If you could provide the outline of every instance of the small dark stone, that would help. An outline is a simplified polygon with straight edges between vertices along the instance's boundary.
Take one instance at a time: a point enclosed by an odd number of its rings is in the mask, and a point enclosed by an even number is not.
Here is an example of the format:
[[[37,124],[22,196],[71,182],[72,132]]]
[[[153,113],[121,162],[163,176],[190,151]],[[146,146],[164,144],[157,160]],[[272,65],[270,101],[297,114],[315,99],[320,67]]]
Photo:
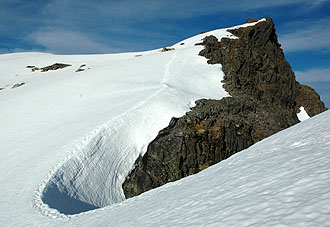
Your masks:
[[[33,72],[37,70],[41,70],[37,67],[35,66],[33,66],[29,65],[31,66],[27,66],[25,67],[31,69],[32,73]]]
[[[162,52],[171,51],[172,50],[176,50],[173,48],[165,47],[160,51]]]
[[[85,69],[79,68],[74,72],[80,72],[85,71]]]
[[[16,88],[22,86],[26,83],[23,82],[21,83],[17,83],[11,87],[13,88],[11,89]]]

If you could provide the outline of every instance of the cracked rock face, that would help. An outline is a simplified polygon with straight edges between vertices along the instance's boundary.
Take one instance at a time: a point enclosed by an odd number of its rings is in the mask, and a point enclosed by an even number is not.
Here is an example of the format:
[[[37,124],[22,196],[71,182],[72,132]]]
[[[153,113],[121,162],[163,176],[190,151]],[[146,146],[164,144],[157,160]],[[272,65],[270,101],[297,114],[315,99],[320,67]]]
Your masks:
[[[150,143],[145,154],[123,184],[124,193],[127,198],[135,196],[153,188],[198,172],[211,165],[219,162],[263,139],[281,130],[291,126],[299,122],[296,113],[300,106],[304,106],[308,114],[312,116],[326,110],[315,91],[307,86],[301,85],[295,80],[295,76],[280,47],[272,20],[268,18],[265,22],[260,22],[253,26],[229,31],[239,39],[222,38],[220,42],[213,36],[207,36],[200,45],[206,47],[199,54],[207,58],[209,64],[222,63],[222,69],[225,74],[224,81],[224,88],[233,97],[227,97],[220,100],[198,100],[195,107],[180,118],[172,118],[169,126],[159,132],[158,136]]]

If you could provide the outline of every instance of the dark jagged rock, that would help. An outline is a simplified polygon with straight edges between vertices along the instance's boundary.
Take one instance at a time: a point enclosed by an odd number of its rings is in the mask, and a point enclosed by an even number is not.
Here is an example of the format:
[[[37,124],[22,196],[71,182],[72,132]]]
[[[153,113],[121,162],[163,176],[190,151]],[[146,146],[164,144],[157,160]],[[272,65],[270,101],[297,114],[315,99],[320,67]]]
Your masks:
[[[256,142],[277,132],[282,129],[292,125],[283,119],[288,116],[284,114],[280,115],[269,111],[265,111],[263,106],[258,104],[255,99],[243,99],[228,97],[221,100],[200,100],[196,102],[196,106],[189,112],[181,118],[172,118],[168,127],[159,132],[158,136],[149,144],[147,153],[143,157],[131,174],[131,177],[124,183],[123,187],[126,197],[131,197],[164,184],[198,172],[229,157],[237,152],[247,148]]]
[[[60,69],[71,66],[72,65],[60,63],[55,63],[55,64],[41,68],[41,72],[46,72],[50,70],[55,70]]]
[[[230,32],[240,39],[236,39],[222,38],[221,42],[217,42],[216,37],[205,37],[203,44],[206,48],[199,54],[209,59],[208,63],[212,64],[221,63],[223,71],[225,75],[224,80],[225,84],[224,87],[233,97],[240,96],[251,96],[261,101],[271,104],[279,104],[280,107],[293,109],[297,94],[298,82],[296,82],[294,74],[284,56],[283,52],[278,43],[274,25],[271,19],[267,19],[267,21],[258,23],[254,26],[232,30]]]
[[[164,184],[198,172],[250,146],[258,141],[299,122],[296,115],[296,111],[299,105],[305,106],[309,113],[318,113],[324,110],[324,105],[310,88],[301,85],[295,80],[295,76],[286,60],[278,42],[273,22],[269,17],[264,22],[260,22],[253,26],[228,31],[240,38],[236,39],[222,38],[220,43],[215,36],[207,36],[200,45],[206,48],[199,53],[209,59],[208,64],[221,63],[224,74],[224,87],[231,96],[220,100],[198,100],[195,107],[180,118],[173,118],[168,127],[160,131],[158,135],[149,145],[146,153],[123,184],[124,193],[127,198],[140,194],[146,191]],[[311,101],[305,101],[310,94]],[[255,22],[254,19],[247,22]],[[316,98],[319,102],[314,102]]]
[[[303,106],[308,115],[312,117],[313,116],[317,114],[326,110],[328,110],[327,109],[324,104],[320,99],[320,97],[313,88],[310,87],[306,85],[300,85],[298,92],[296,110],[297,114],[299,111],[299,106]]]
[[[56,63],[45,67],[39,68],[35,66],[31,66],[31,65],[25,67],[31,69],[32,73],[33,72],[40,70],[42,71],[40,72],[46,72],[50,70],[56,70],[71,66],[70,64]]]

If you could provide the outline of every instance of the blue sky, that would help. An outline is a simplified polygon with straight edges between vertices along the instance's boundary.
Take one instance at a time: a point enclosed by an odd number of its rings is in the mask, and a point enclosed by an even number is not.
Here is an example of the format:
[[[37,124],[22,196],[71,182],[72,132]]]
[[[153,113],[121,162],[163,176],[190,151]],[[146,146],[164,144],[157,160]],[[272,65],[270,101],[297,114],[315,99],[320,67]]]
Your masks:
[[[330,0],[313,0],[309,1],[293,0],[278,0],[274,1],[258,0],[174,0],[123,0],[119,1],[107,0],[0,0],[0,54],[25,51],[39,51],[60,54],[81,54],[121,52],[147,50],[168,46],[188,37],[198,34],[202,32],[244,23],[247,18],[259,18],[266,16],[273,18],[282,47],[288,60],[296,74],[298,82],[312,86],[320,94],[327,107],[330,107]]]

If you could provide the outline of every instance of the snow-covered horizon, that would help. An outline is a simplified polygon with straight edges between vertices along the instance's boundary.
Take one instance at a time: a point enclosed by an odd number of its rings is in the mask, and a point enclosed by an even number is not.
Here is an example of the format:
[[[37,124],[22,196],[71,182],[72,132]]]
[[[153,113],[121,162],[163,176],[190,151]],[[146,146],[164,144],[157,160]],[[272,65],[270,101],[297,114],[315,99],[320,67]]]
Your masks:
[[[57,55],[42,53],[20,53],[0,55],[2,66],[0,71],[0,102],[2,109],[0,113],[0,159],[0,222],[8,226],[75,226],[79,225],[88,226],[169,226],[216,225],[221,219],[211,216],[224,210],[221,192],[216,198],[215,203],[208,204],[203,198],[214,196],[221,187],[224,179],[214,178],[216,168],[221,176],[224,164],[218,164],[201,173],[164,186],[131,199],[125,200],[121,185],[138,157],[143,155],[149,142],[155,138],[159,130],[167,126],[172,117],[181,117],[198,99],[205,98],[220,99],[228,95],[221,83],[223,73],[220,65],[207,65],[207,59],[197,55],[203,47],[194,45],[210,34],[220,39],[224,37],[236,38],[225,29],[219,29],[189,38],[169,47],[175,49],[164,52],[160,49],[134,53],[91,55]],[[33,72],[27,66],[45,67],[56,62],[70,64],[70,67],[46,72],[37,71]],[[309,122],[318,121],[313,118],[304,122],[305,127],[311,127]],[[248,162],[250,158],[245,156],[243,151],[241,162]],[[321,135],[325,134],[327,124],[322,124]],[[329,118],[329,114],[323,114],[319,121]],[[234,178],[230,185],[240,188]],[[239,223],[237,219],[233,218],[227,223]],[[323,216],[318,214],[315,219],[322,220]],[[240,26],[253,26],[256,22]],[[246,220],[241,225],[253,223]],[[214,207],[211,213],[206,207]],[[194,214],[189,221],[189,213]],[[236,166],[236,175],[240,167]],[[81,67],[84,71],[76,72]],[[314,144],[309,142],[307,147]],[[184,196],[185,189],[188,194]],[[252,219],[259,223],[258,219]]]

